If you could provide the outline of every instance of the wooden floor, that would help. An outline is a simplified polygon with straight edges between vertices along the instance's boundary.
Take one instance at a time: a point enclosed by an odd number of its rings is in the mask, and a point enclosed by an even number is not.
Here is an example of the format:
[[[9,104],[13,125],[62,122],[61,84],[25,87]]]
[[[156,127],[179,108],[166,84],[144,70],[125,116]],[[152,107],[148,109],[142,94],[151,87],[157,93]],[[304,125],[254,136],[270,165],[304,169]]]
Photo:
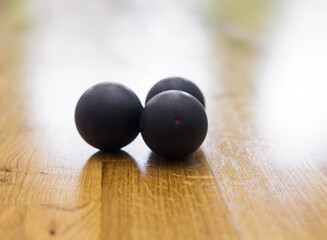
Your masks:
[[[216,239],[327,239],[327,44],[327,3],[317,0],[285,1],[253,0],[236,1],[222,0],[167,1],[97,0],[92,1],[70,0],[0,0],[0,239],[145,239]],[[190,78],[198,84],[205,94],[209,121],[209,134],[202,148],[188,158],[177,162],[168,162],[152,154],[140,137],[117,154],[105,154],[87,145],[79,136],[74,124],[74,108],[79,97],[87,88],[99,82],[108,81],[122,82],[134,90],[143,102],[150,87],[160,79],[176,75]]]

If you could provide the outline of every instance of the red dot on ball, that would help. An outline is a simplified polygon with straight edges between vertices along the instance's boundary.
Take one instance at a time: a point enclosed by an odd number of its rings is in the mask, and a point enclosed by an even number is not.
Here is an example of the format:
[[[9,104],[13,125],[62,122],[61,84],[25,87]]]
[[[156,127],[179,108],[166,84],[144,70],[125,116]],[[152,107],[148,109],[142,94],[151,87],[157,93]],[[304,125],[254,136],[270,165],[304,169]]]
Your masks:
[[[177,118],[173,121],[177,124],[180,124],[180,120],[181,119]]]

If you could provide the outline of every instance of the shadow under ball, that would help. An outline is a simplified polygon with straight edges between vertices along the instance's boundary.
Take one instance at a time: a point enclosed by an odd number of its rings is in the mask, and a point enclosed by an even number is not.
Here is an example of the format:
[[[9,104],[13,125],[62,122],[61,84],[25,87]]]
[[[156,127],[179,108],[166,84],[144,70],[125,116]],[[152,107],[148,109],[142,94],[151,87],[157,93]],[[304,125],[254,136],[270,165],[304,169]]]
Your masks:
[[[186,92],[174,90],[170,90],[161,93],[152,98],[145,106],[142,112],[140,121],[141,133],[145,142],[152,151],[167,158],[182,158],[196,151],[202,144],[206,136],[208,128],[208,123],[205,110],[200,102],[195,98]]]
[[[146,103],[152,98],[156,95],[162,92],[170,90],[178,90],[183,91],[188,93],[200,101],[204,108],[205,106],[205,102],[204,97],[200,89],[193,82],[183,78],[179,77],[169,77],[171,78],[167,78],[160,81],[151,88],[148,94],[146,99]]]
[[[139,120],[143,108],[141,103],[135,93],[128,88],[120,84],[114,83],[100,83],[90,88],[82,95],[77,104],[75,112],[75,120],[78,131],[84,140],[92,146],[101,150],[110,152],[117,151],[130,143],[136,138],[139,132]]]

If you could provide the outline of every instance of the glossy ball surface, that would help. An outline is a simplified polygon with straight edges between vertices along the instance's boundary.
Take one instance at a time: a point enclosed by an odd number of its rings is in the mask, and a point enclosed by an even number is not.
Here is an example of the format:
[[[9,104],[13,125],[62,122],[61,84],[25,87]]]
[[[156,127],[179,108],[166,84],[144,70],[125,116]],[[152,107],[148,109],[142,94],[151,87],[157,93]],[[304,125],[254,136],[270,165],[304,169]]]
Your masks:
[[[144,110],[142,111],[140,123],[141,131],[142,136],[145,142],[152,151],[167,158],[182,158],[196,151],[201,145],[206,137],[208,126],[207,116],[205,110],[200,102],[188,93],[182,91],[170,90],[161,93],[152,98],[145,106]]]
[[[139,119],[143,108],[140,101],[133,91],[123,85],[116,83],[100,83],[90,88],[82,95],[77,104],[75,112],[75,120],[77,128],[80,134],[85,141],[94,147],[104,151],[117,151],[121,148],[127,145],[135,139],[139,132]]]
[[[148,94],[146,99],[146,103],[152,98],[156,95],[162,92],[170,90],[178,90],[183,91],[188,93],[200,101],[204,108],[205,106],[205,102],[204,97],[200,89],[193,82],[183,78],[179,77],[170,77],[172,78],[167,78],[160,81],[151,88]]]

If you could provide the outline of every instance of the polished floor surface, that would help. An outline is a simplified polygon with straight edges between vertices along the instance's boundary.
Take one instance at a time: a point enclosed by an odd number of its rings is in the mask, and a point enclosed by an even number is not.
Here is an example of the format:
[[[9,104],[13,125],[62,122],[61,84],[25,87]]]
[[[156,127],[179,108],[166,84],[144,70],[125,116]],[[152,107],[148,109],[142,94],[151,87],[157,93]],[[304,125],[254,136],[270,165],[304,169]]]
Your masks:
[[[182,240],[193,239],[327,239],[327,2],[320,0],[237,0],[177,0],[156,1],[150,0],[0,0],[0,239],[145,239]],[[85,143],[79,136],[74,124],[74,108],[79,97],[88,87],[103,81],[121,82],[132,88],[144,103],[147,92],[158,80],[170,76],[183,76],[196,82],[205,94],[209,121],[208,137],[200,150],[182,161],[169,162],[151,153],[140,137],[120,152],[113,154],[99,152]]]

